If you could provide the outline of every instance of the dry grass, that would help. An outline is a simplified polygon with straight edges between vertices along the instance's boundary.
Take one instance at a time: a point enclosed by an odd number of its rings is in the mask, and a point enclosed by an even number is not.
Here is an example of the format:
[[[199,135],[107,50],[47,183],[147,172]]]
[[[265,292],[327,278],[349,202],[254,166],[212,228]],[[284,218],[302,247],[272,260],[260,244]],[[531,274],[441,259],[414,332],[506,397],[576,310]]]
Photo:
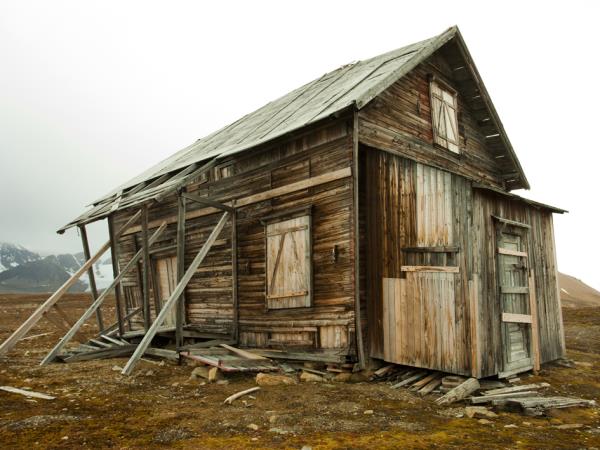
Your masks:
[[[115,365],[124,365],[125,359],[118,359],[41,367],[37,363],[59,336],[58,331],[52,335],[22,342],[6,359],[0,359],[0,384],[28,388],[58,396],[54,401],[32,400],[0,391],[0,438],[3,448],[299,448],[305,445],[320,448],[567,448],[600,447],[600,422],[597,409],[575,409],[556,413],[552,417],[530,418],[511,413],[503,413],[489,425],[479,424],[477,420],[461,417],[463,407],[442,408],[405,390],[392,390],[384,383],[324,384],[265,387],[253,398],[247,397],[229,406],[222,405],[223,399],[235,392],[255,385],[253,378],[242,376],[230,377],[227,385],[203,385],[198,381],[189,380],[190,367],[170,365],[160,366],[142,361],[132,377],[124,377],[111,369]],[[595,399],[600,398],[600,308],[565,311],[566,331],[570,357],[581,363],[573,369],[545,366],[539,377],[533,377],[525,381],[545,380],[552,384],[551,392]],[[42,297],[4,296],[0,298],[0,339],[4,339],[29,313]],[[71,295],[64,305],[75,318],[90,300],[84,295]],[[29,334],[53,331],[52,325],[43,323]],[[583,424],[579,429],[559,430],[557,424]],[[249,430],[248,424],[258,424],[258,431]],[[91,321],[87,329],[91,334],[95,328]],[[365,415],[364,410],[373,410],[373,414]],[[513,424],[518,428],[504,428]]]

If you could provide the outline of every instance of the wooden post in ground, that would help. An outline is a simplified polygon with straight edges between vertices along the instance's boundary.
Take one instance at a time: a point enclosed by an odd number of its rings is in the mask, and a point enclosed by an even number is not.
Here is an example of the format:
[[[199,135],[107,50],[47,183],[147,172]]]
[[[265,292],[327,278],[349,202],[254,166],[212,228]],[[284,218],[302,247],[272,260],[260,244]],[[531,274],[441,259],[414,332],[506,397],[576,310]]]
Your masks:
[[[234,209],[231,215],[231,224],[232,268],[232,286],[233,308],[233,321],[232,340],[237,343],[239,340],[239,314],[238,291],[238,285],[237,240],[237,213]]]
[[[89,245],[86,228],[84,224],[78,226],[80,231],[82,242],[84,257],[86,261],[90,259],[91,256],[90,253]],[[88,271],[88,276],[90,287],[91,293],[94,301],[98,298],[98,294],[93,267],[93,264]],[[104,327],[103,322],[102,313],[101,309],[96,310],[96,315],[98,326],[99,331],[103,330]]]
[[[27,334],[40,319],[68,290],[108,249],[110,246],[110,242],[106,242],[98,251],[98,252],[82,265],[56,292],[34,311],[24,323],[8,338],[0,346],[0,356],[11,350],[17,342]],[[118,232],[117,235],[121,234],[129,227],[131,223],[139,217],[139,214],[135,214]]]
[[[119,279],[119,257],[118,240],[114,233],[114,216],[110,215],[107,219],[108,223],[108,230],[110,239],[111,253],[111,259],[113,275],[113,279]],[[122,318],[123,315],[122,310],[122,306],[121,285],[119,282],[115,287],[115,303],[116,317],[118,325],[119,335],[124,334],[124,324]],[[142,214],[139,211],[138,216]]]
[[[149,282],[150,261],[148,239],[148,207],[146,204],[142,210],[142,239],[143,257],[142,284],[143,304],[144,326],[146,332],[150,327],[151,320]]]
[[[353,220],[352,227],[353,231],[354,261],[354,292],[355,302],[354,306],[355,312],[355,331],[358,362],[360,368],[365,368],[365,357],[362,332],[361,303],[360,298],[360,241],[359,198],[360,194],[359,189],[359,138],[358,133],[359,121],[358,112],[355,109],[353,119],[353,165],[352,169],[353,189]]]
[[[222,230],[230,214],[229,212],[225,212],[218,223],[209,236],[207,240],[171,294],[168,300],[164,303],[162,308],[149,330],[145,333],[144,337],[123,369],[121,373],[125,375],[130,375],[136,363],[143,355],[149,346],[157,331],[164,321],[171,308],[179,298],[187,285],[204,259]]]
[[[177,267],[177,281],[180,282],[184,275],[185,271],[185,228],[186,200],[181,191],[178,191],[178,203],[177,234],[176,243],[177,247],[176,251]],[[183,291],[177,300],[176,307],[176,349],[180,349],[183,345],[183,325],[185,318],[185,295]]]
[[[102,303],[111,291],[119,285],[122,277],[136,264],[143,254],[143,249],[140,249],[126,265],[113,281],[85,312],[64,336],[60,340],[56,345],[46,356],[39,365],[45,365],[54,360],[61,350],[78,331],[85,322],[95,311]],[[150,246],[160,236],[166,227],[166,223],[163,223],[148,242]]]

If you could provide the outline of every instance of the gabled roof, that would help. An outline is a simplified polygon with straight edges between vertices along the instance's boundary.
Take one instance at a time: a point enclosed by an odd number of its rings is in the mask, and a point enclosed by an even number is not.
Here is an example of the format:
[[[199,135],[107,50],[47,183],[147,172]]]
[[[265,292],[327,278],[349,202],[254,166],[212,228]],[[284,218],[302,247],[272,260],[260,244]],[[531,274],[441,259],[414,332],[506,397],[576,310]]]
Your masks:
[[[511,188],[529,187],[522,169],[468,52],[457,27],[452,27],[435,37],[365,60],[343,66],[273,101],[227,126],[199,140],[137,176],[93,203],[94,208],[62,228],[59,232],[79,223],[86,223],[105,217],[113,211],[134,205],[149,198],[144,189],[150,185],[154,194],[160,191],[164,184],[157,181],[165,177],[164,188],[172,187],[173,183],[167,180],[168,175],[192,167],[197,168],[198,163],[216,158],[220,159],[255,147],[336,114],[350,107],[360,110],[374,98],[454,38],[466,61],[465,65],[477,88],[477,95],[484,103],[492,137],[497,139],[498,151],[503,153],[507,167],[512,168],[513,184]]]

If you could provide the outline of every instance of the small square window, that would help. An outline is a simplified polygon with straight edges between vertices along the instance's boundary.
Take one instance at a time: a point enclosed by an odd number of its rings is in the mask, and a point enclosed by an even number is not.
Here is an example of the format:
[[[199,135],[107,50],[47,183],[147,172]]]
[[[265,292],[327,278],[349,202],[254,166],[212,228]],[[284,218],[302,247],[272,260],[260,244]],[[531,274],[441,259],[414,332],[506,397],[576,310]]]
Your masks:
[[[431,108],[434,142],[439,145],[455,153],[459,153],[459,138],[457,112],[457,93],[435,80],[430,81]]]

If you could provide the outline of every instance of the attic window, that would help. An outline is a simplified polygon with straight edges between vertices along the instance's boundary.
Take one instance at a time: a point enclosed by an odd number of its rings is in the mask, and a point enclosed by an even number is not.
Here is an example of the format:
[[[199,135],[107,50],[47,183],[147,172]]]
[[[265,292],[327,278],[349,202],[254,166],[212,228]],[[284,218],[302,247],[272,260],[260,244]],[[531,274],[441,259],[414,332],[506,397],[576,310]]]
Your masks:
[[[431,107],[434,143],[435,143],[455,153],[459,153],[459,140],[457,110],[457,94],[447,86],[434,79],[430,83]]]
[[[234,164],[230,163],[229,164],[218,166],[215,169],[215,180],[218,180],[222,179],[227,178],[233,175],[233,165]]]

